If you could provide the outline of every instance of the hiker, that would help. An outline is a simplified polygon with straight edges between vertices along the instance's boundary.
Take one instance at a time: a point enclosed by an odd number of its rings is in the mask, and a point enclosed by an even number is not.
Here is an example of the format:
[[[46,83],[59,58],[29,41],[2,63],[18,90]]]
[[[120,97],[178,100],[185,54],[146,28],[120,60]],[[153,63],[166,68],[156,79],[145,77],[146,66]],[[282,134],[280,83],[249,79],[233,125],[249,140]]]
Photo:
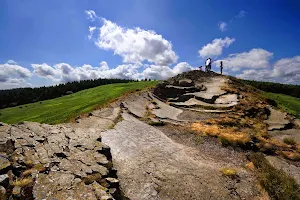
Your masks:
[[[210,72],[211,70],[211,58],[209,58],[206,60],[206,64],[205,68],[206,72]]]
[[[220,70],[222,76],[223,66],[223,61],[221,61],[220,64]]]
[[[201,68],[203,68],[202,65],[199,67],[200,72],[201,71],[203,71],[203,69]]]

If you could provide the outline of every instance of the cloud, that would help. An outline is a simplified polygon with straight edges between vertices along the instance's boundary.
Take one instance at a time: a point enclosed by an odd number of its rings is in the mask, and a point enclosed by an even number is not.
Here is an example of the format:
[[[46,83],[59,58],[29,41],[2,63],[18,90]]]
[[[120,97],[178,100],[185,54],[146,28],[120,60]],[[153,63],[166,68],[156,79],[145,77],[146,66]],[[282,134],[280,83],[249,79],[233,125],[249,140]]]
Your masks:
[[[142,73],[142,77],[145,78],[147,78],[159,80],[164,80],[171,77],[176,75],[180,73],[192,70],[193,70],[197,69],[191,66],[188,63],[184,62],[180,62],[182,63],[178,63],[172,70],[171,68],[167,66],[163,66],[151,65],[145,69]]]
[[[12,62],[15,64],[4,63],[6,64],[0,64],[0,89],[6,89],[20,87],[26,87],[30,85],[26,82],[26,79],[29,79],[32,75],[32,74],[28,69],[14,63],[16,63],[17,62]]]
[[[300,74],[300,56],[298,56],[291,58],[287,58],[281,59],[274,64],[274,76],[279,77],[291,77],[291,78],[295,77],[295,76]]]
[[[14,64],[10,64],[6,63],[4,64],[0,64],[0,80],[3,80],[0,82],[4,82],[9,78],[19,78],[23,79],[30,78],[32,74],[28,69],[21,66]]]
[[[242,10],[241,10],[238,15],[235,16],[235,18],[242,18],[248,13],[246,11]]]
[[[95,21],[95,19],[100,18],[96,15],[95,11],[91,10],[85,10],[85,14],[86,14],[88,19],[92,21]]]
[[[47,78],[55,80],[54,76],[58,75],[57,71],[53,68],[45,63],[41,64],[33,64],[31,65],[34,70],[33,73],[41,77]]]
[[[173,63],[177,62],[178,57],[174,51],[172,50],[172,46],[171,42],[165,39],[160,35],[151,30],[145,30],[138,28],[131,29],[119,26],[117,24],[110,21],[106,19],[103,19],[103,25],[100,29],[100,34],[96,40],[96,44],[99,48],[107,50],[112,50],[116,54],[123,58],[123,62],[127,63],[131,63],[140,64],[145,61],[156,64],[156,65],[167,66]]]
[[[250,70],[244,70],[242,73],[242,74],[237,75],[238,78],[245,79],[255,80],[262,81],[272,81],[273,77],[272,78],[272,73],[271,71],[266,69],[264,70],[256,70],[252,69]]]
[[[223,32],[226,31],[227,27],[227,23],[225,22],[221,22],[217,25],[219,26],[219,30]]]
[[[247,13],[246,11],[242,10],[238,13],[238,14],[234,16],[231,20],[227,21],[220,21],[222,22],[218,23],[218,26],[219,30],[223,32],[227,30],[228,25],[232,23],[236,20],[243,18]]]
[[[8,60],[7,63],[10,64],[16,65],[18,63],[13,60]]]
[[[224,68],[228,68],[233,71],[237,71],[241,69],[242,68],[256,68],[256,69],[269,67],[270,65],[269,61],[273,55],[274,54],[266,50],[258,48],[253,48],[255,49],[251,49],[249,52],[245,52],[234,54],[230,54],[227,58],[221,59],[223,60]],[[217,63],[220,61],[222,60],[218,60]]]
[[[204,46],[203,46],[201,50],[199,50],[199,53],[202,58],[209,57],[218,56],[222,54],[223,48],[226,48],[230,46],[235,40],[235,38],[231,38],[227,37],[223,39],[221,38],[215,39],[210,43]]]
[[[284,58],[277,61],[274,65],[267,69],[257,70],[252,69],[248,70],[244,70],[241,74],[237,75],[238,78],[254,80],[267,81],[296,84],[300,84],[300,56],[294,56],[296,57],[288,58]]]
[[[93,36],[94,32],[96,28],[97,27],[90,27],[89,25],[89,32],[88,39],[91,39]]]

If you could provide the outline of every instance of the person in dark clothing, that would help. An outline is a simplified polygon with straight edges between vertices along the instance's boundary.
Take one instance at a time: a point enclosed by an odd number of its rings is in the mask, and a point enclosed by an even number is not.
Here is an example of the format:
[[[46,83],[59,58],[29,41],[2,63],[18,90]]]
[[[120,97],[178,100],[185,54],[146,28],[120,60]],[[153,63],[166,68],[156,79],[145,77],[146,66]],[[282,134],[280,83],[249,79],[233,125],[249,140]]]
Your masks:
[[[223,61],[221,61],[220,64],[220,70],[222,76],[223,66]]]

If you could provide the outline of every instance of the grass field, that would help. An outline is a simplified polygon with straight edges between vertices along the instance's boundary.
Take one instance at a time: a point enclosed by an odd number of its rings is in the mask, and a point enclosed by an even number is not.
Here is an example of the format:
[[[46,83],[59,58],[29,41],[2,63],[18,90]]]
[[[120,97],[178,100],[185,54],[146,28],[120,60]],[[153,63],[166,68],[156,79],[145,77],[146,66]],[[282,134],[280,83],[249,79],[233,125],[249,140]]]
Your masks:
[[[293,115],[298,118],[300,118],[300,98],[298,98],[282,94],[270,93],[264,92],[264,95],[268,98],[274,100],[278,105],[278,107]]]
[[[2,109],[0,111],[0,122],[3,122],[11,124],[16,123],[23,121],[31,121],[51,124],[55,124],[68,121],[83,113],[89,112],[98,107],[102,106],[119,97],[127,93],[131,92],[148,87],[156,85],[158,81],[152,81],[148,82],[140,82],[122,83],[105,85],[89,89],[83,90],[79,92],[73,94],[50,100],[43,101],[10,108]]]

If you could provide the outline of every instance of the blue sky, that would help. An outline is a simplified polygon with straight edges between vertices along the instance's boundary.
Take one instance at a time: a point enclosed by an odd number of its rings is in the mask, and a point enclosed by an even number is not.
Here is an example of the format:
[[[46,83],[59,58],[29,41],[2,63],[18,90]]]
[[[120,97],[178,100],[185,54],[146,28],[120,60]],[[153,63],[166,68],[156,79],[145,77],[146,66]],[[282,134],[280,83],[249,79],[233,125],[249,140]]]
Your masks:
[[[217,72],[220,59],[224,61],[224,71],[228,74],[242,78],[300,84],[300,2],[295,0],[276,0],[250,1],[230,0],[226,1],[218,0],[205,1],[157,0],[100,1],[96,0],[85,1],[79,0],[49,1],[31,0],[33,1],[1,0],[0,5],[0,89],[19,87],[51,85],[69,81],[96,78],[131,78],[138,79],[143,78],[164,79],[182,72],[194,69],[204,64],[205,58],[210,57],[215,61],[213,69]]]

